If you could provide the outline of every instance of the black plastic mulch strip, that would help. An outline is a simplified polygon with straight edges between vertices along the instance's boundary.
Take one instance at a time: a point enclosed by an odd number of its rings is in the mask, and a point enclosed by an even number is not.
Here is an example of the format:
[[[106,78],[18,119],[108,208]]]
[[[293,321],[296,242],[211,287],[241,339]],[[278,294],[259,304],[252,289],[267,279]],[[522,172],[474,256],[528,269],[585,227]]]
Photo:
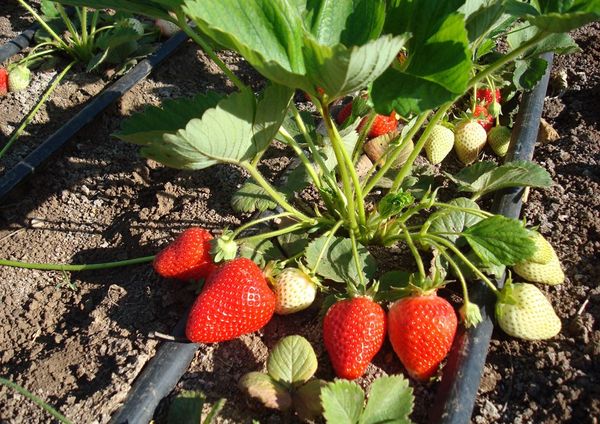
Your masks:
[[[471,285],[471,300],[481,307],[483,321],[476,328],[466,329],[461,325],[458,330],[442,376],[433,410],[430,419],[430,423],[459,424],[471,422],[471,417],[477,395],[494,326],[494,314],[495,296],[482,282]],[[553,59],[553,54],[541,55],[548,63],[546,74],[532,92],[524,94],[520,103],[519,111],[506,161],[521,160],[531,160],[534,151]],[[522,202],[523,188],[512,188],[499,193],[494,199],[493,212],[512,218],[519,218]],[[501,288],[504,283],[504,277],[498,283]]]
[[[4,175],[0,180],[0,199],[7,195],[15,186],[32,173],[47,159],[61,147],[84,126],[90,122],[107,107],[147,76],[159,64],[173,53],[188,37],[185,33],[179,32],[162,44],[160,48],[150,56],[139,63],[124,76],[106,88],[92,100],[77,114],[48,138],[38,147]]]

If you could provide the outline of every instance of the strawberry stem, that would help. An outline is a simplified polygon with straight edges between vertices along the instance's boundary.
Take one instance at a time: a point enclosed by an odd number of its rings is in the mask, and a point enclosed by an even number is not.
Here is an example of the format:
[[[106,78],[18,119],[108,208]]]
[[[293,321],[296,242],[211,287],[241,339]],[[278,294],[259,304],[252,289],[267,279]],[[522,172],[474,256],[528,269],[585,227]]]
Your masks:
[[[83,271],[108,269],[126,266],[142,264],[152,262],[155,256],[154,255],[119,261],[110,262],[106,263],[86,264],[77,265],[73,264],[39,263],[31,263],[0,259],[0,266],[16,267],[20,268],[42,270],[67,271]]]
[[[282,212],[282,213],[271,215],[266,216],[253,220],[242,225],[233,231],[231,238],[234,239],[242,232],[247,229],[251,227],[267,221],[273,220],[286,217],[295,216],[289,212]]]
[[[369,133],[377,115],[373,111],[369,116],[365,126],[359,134],[359,137],[355,146],[352,159],[353,165],[357,162],[361,155],[363,151],[363,147],[368,134]]]
[[[463,207],[442,202],[435,202],[433,205],[434,207],[441,208],[463,212],[484,218],[488,218],[495,215],[494,214],[483,210],[473,208]]]
[[[263,233],[258,234],[238,239],[237,243],[241,244],[241,243],[267,239],[277,237],[281,235],[296,231],[301,229],[314,227],[314,223],[310,220],[304,220],[304,221],[284,228],[269,232]]]
[[[360,257],[358,251],[357,243],[355,234],[353,232],[349,232],[352,245],[352,252],[355,265],[359,279],[362,294],[366,291],[366,284],[364,276],[360,264]]]
[[[315,275],[318,268],[325,252],[329,245],[332,239],[337,231],[343,223],[343,220],[340,220],[327,232],[328,236],[318,256],[314,266],[311,270],[311,275]]]
[[[415,260],[421,279],[425,279],[426,275],[424,266],[423,262],[410,234],[406,227],[402,223],[401,226],[402,230],[405,236],[405,240]]]
[[[440,250],[440,245],[444,246],[451,250],[458,258],[474,272],[476,276],[482,280],[492,291],[497,297],[500,293],[496,286],[470,261],[464,255],[454,244],[447,240],[442,237],[431,234],[421,234],[418,236],[427,240],[435,246]]]
[[[279,130],[279,134],[283,137],[287,145],[292,148],[304,166],[312,180],[316,188],[320,190],[322,186],[321,181],[315,171],[313,166],[297,143],[287,130],[282,126]]]

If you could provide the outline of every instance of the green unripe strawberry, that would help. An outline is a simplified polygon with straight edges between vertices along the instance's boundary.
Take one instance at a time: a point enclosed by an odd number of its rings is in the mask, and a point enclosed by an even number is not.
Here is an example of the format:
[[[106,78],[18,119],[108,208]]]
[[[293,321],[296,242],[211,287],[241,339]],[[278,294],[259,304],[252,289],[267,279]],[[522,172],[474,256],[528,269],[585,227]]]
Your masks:
[[[555,251],[551,244],[537,231],[532,231],[532,238],[535,243],[535,252],[533,256],[527,260],[529,262],[533,262],[541,264],[546,264],[555,258],[557,258]]]
[[[511,139],[512,132],[508,127],[504,126],[496,126],[490,130],[487,136],[487,140],[493,150],[498,156],[503,157],[507,154]]]
[[[135,18],[125,18],[121,23],[122,26],[127,27],[133,29],[136,33],[138,35],[142,36],[144,33],[144,26],[142,22]]]
[[[428,160],[433,164],[437,164],[443,161],[446,156],[450,153],[454,145],[454,132],[448,128],[442,125],[435,125],[433,128],[424,146]]]
[[[562,284],[564,282],[565,276],[560,263],[558,257],[554,256],[549,262],[544,264],[528,261],[516,264],[512,267],[515,273],[529,281],[543,284],[554,285]]]
[[[315,298],[317,290],[317,285],[313,279],[306,273],[299,269],[290,267],[285,269],[275,277],[272,283],[276,298],[275,313],[282,315],[294,313],[308,308],[313,302]]]
[[[10,70],[8,76],[8,88],[10,92],[15,92],[20,91],[26,89],[29,85],[31,74],[30,69],[23,65],[18,65]]]
[[[522,283],[513,283],[509,280],[501,292],[495,308],[496,319],[502,330],[511,336],[527,340],[541,340],[553,337],[559,333],[561,328],[561,322],[548,300],[540,290],[532,284]]]
[[[475,161],[485,145],[487,138],[486,130],[475,120],[465,120],[458,124],[455,129],[455,142],[454,147],[459,159],[463,164],[467,165]]]

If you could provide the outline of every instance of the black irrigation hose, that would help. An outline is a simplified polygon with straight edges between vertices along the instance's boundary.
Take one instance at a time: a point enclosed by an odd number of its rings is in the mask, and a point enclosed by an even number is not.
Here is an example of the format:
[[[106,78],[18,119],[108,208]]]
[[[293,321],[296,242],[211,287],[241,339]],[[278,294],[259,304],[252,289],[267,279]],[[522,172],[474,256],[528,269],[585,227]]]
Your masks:
[[[494,314],[495,296],[484,284],[473,285],[471,292],[472,301],[481,306],[483,321],[476,328],[466,329],[461,326],[457,334],[445,367],[430,420],[430,423],[461,424],[470,422],[473,409],[479,387],[494,326],[493,321]],[[547,53],[541,57],[548,62],[546,73],[534,90],[523,95],[514,129],[510,148],[506,161],[532,159],[536,141],[553,59],[552,53]],[[523,188],[513,188],[498,194],[495,198],[492,210],[496,213],[512,218],[518,218],[521,212]],[[504,277],[498,282],[503,285]]]
[[[13,39],[9,41],[0,47],[0,64],[29,46],[34,37],[35,33],[39,27],[39,24],[35,23],[19,35]]]
[[[188,37],[184,32],[180,31],[163,43],[159,49],[150,56],[139,63],[124,76],[108,87],[97,96],[69,121],[48,138],[32,152],[4,175],[0,180],[0,199],[9,193],[15,186],[32,173],[47,159],[61,147],[85,125],[91,121],[108,106],[143,79],[159,64],[173,53]]]

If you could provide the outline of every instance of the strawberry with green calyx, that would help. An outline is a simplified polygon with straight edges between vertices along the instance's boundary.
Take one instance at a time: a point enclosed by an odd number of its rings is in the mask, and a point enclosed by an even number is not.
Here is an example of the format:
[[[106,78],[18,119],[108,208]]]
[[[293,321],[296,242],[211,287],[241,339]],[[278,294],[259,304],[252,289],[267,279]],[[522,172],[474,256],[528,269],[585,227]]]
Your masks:
[[[8,73],[5,68],[0,68],[0,97],[5,96],[8,92]]]
[[[269,286],[261,270],[252,260],[245,258],[237,258],[221,265],[213,272],[208,277],[202,291],[191,308],[186,327],[186,335],[190,341],[198,343],[211,343],[234,339],[244,334],[251,333],[258,330],[268,323],[275,310],[276,298]]]
[[[493,90],[487,87],[477,89],[476,94],[476,99],[477,103],[481,103],[486,106],[488,106],[494,102],[501,103],[502,99],[500,89],[496,88]]]
[[[28,67],[24,65],[18,65],[10,68],[8,75],[8,88],[10,92],[17,92],[26,89],[29,85],[31,77],[31,73]]]
[[[335,303],[328,309],[323,320],[323,338],[325,346],[336,374],[339,378],[354,379],[362,376],[372,359],[379,351],[384,341],[386,330],[386,315],[382,307],[370,297],[365,295],[342,300]]]
[[[458,322],[456,314],[449,302],[436,294],[438,284],[427,278],[416,277],[411,279],[410,285],[413,289],[410,295],[394,302],[388,312],[388,332],[390,341],[395,352],[411,377],[420,380],[425,380],[433,376],[448,353],[452,345],[456,331]]]
[[[527,340],[542,340],[551,338],[557,335],[561,329],[561,322],[548,300],[540,290],[535,285],[524,283],[513,283],[509,277],[499,296],[495,308],[496,320],[503,331],[511,336]]]
[[[559,259],[555,251],[548,241],[538,232],[532,231],[532,237],[535,243],[536,250],[533,256],[526,261],[515,264],[513,267],[515,273],[529,281],[539,283],[553,285],[563,284],[565,277]]]
[[[440,164],[450,152],[454,145],[454,132],[449,128],[439,124],[434,126],[424,146],[428,160],[433,164]]]
[[[487,134],[484,128],[475,120],[471,119],[467,119],[458,123],[455,128],[455,142],[454,146],[456,154],[461,162],[466,165],[470,164],[475,161],[485,145],[487,138]]]
[[[160,252],[156,256],[153,263],[153,267],[158,274],[166,278],[172,278],[187,281],[191,280],[196,281],[202,278],[205,278],[214,270],[215,266],[210,253],[212,236],[207,230],[200,228],[192,227],[180,234],[176,239]]]
[[[320,282],[302,263],[298,263],[298,267],[287,267],[282,270],[277,270],[275,264],[269,263],[264,271],[267,279],[271,285],[276,296],[275,314],[284,315],[291,314],[306,309],[314,302]]]
[[[507,154],[511,139],[512,132],[509,127],[503,126],[496,126],[489,131],[487,136],[487,140],[493,150],[499,157],[503,157]]]
[[[235,240],[236,232],[225,229],[221,235],[221,236],[213,240],[211,244],[211,253],[214,259],[214,262],[217,263],[234,259],[237,255],[238,245]]]

